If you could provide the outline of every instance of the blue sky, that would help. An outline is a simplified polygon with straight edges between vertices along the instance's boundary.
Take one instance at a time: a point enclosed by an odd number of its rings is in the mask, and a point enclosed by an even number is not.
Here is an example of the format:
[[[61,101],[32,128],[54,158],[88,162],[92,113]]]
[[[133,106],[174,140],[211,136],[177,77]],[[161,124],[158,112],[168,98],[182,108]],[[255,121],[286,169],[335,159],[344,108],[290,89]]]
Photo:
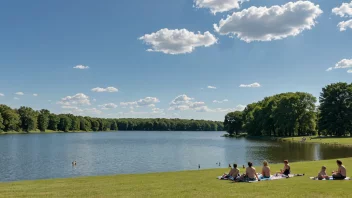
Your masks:
[[[100,117],[171,117],[222,120],[227,111],[240,110],[246,105],[277,93],[293,91],[309,92],[318,97],[321,90],[327,84],[340,81],[351,82],[352,76],[352,2],[348,0],[318,0],[304,1],[274,0],[268,1],[252,0],[237,4],[237,0],[151,0],[147,1],[113,0],[95,1],[91,0],[31,1],[1,1],[0,12],[1,35],[0,40],[1,57],[0,62],[0,103],[16,108],[23,106],[29,106],[35,109],[45,108],[55,113],[70,113]],[[74,69],[78,65],[88,66],[88,69]]]

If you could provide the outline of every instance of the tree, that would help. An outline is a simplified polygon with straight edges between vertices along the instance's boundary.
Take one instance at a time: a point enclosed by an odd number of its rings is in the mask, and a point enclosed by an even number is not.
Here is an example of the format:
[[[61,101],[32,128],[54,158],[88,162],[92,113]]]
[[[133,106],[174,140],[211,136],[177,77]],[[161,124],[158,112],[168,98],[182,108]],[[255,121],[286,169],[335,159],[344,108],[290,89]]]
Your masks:
[[[351,136],[352,130],[352,84],[342,83],[337,83],[331,84],[323,88],[319,98],[320,104],[319,111],[320,109],[319,122],[318,120],[320,130],[325,131],[330,135],[343,136],[349,133]]]
[[[43,132],[45,132],[45,131],[48,127],[49,123],[49,119],[50,111],[46,110],[47,109],[43,109],[41,110],[40,111],[38,117],[38,129]]]
[[[36,129],[37,121],[36,113],[32,108],[28,107],[21,106],[18,110],[18,112],[20,116],[21,122],[21,126],[24,131],[28,132]]]
[[[243,116],[241,111],[234,111],[236,112],[231,112],[226,115],[225,118],[224,122],[224,126],[226,130],[231,136],[235,133],[237,136],[242,129],[243,125]]]
[[[65,132],[68,132],[72,126],[72,122],[71,118],[66,115],[60,115],[60,121],[58,125],[58,129]]]
[[[115,120],[114,119],[111,123],[110,129],[113,131],[117,131],[118,129],[117,124]]]
[[[48,129],[55,131],[59,130],[58,129],[58,124],[60,123],[60,119],[57,115],[53,114],[50,114],[48,117],[49,120],[48,125]]]
[[[3,124],[3,119],[1,113],[0,114],[0,132],[2,132],[4,130],[5,126]]]

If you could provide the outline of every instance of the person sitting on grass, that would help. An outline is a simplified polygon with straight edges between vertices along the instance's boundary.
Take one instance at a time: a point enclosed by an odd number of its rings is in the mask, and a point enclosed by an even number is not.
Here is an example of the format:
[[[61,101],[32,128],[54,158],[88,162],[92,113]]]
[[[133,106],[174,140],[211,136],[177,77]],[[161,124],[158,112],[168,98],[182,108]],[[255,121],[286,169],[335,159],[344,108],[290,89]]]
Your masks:
[[[228,174],[225,173],[223,177],[223,178],[227,178],[233,180],[234,180],[239,176],[239,172],[240,174],[238,167],[237,169],[237,164],[233,164],[233,167]],[[230,166],[231,168],[231,165]]]
[[[338,170],[337,171],[333,171],[333,175],[332,176],[334,180],[344,180],[346,177],[346,168],[345,168],[343,164],[342,166],[342,162],[341,160],[337,160],[336,162],[338,166]]]
[[[289,166],[288,160],[284,160],[284,169],[281,169],[280,173],[286,176],[289,176],[290,172],[291,174],[290,168],[290,164]]]
[[[246,169],[246,173],[241,176],[237,181],[243,182],[250,181],[255,181],[257,178],[259,182],[260,180],[256,172],[256,170],[253,166],[252,162],[248,162],[248,167]]]
[[[318,180],[329,179],[329,177],[326,173],[326,167],[324,166],[322,166],[321,170],[318,174],[317,178]]]
[[[268,163],[265,159],[263,162],[262,174],[262,178],[260,179],[269,178],[271,177],[270,172],[270,166],[269,168]]]

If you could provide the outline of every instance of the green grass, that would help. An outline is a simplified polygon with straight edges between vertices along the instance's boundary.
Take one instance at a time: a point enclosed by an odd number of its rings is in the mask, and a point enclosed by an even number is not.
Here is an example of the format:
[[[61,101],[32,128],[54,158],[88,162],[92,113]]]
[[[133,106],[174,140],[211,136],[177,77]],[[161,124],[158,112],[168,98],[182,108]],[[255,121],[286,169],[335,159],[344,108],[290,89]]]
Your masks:
[[[103,176],[60,179],[25,181],[6,183],[0,183],[0,197],[4,197],[8,198],[15,197],[34,197],[38,198],[45,197],[100,197],[104,198],[109,197],[210,197],[304,197],[348,197],[352,195],[352,181],[314,181],[307,178],[310,176],[316,176],[322,165],[326,165],[329,172],[336,169],[336,165],[335,160],[328,160],[324,161],[304,162],[291,163],[291,168],[294,173],[305,173],[306,176],[273,181],[265,181],[254,183],[232,183],[228,181],[218,180],[214,178],[229,169],[215,169],[195,171],[172,172],[162,173],[127,175]],[[342,159],[348,170],[352,162],[352,158]],[[271,165],[272,171],[282,169],[282,164],[277,165]],[[260,168],[258,165],[257,169],[259,173]]]
[[[331,144],[348,146],[352,146],[352,137],[323,137],[314,136],[310,137],[306,137],[306,143],[314,143]],[[281,138],[281,140],[286,141],[300,142],[302,139],[302,137],[288,137],[286,138]]]

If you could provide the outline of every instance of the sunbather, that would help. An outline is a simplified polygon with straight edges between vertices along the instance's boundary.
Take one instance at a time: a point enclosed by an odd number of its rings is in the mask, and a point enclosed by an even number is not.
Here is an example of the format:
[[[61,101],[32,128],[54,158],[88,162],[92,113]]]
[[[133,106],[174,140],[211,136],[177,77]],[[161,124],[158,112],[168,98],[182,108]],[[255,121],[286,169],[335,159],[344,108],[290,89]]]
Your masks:
[[[287,176],[291,173],[290,166],[288,162],[288,160],[284,160],[284,169],[282,169],[280,173],[286,176]]]
[[[246,173],[244,174],[240,177],[239,177],[238,181],[255,181],[257,178],[259,182],[260,180],[256,172],[256,170],[253,166],[252,162],[248,162],[248,167],[246,169]]]
[[[240,173],[238,167],[237,169],[237,164],[233,164],[233,167],[228,174],[225,173],[223,177],[226,178],[233,180],[234,180],[238,177]]]
[[[342,166],[342,161],[338,160],[336,162],[338,166],[338,170],[337,171],[333,171],[333,175],[332,176],[334,180],[344,180],[346,177],[346,168],[345,168],[343,164]]]
[[[268,166],[268,162],[267,161],[263,161],[262,175],[262,179],[266,178],[270,178],[271,174],[270,176],[270,167]]]
[[[326,167],[324,166],[322,166],[321,170],[318,174],[317,178],[319,179],[317,180],[329,179],[329,177],[326,173]]]

